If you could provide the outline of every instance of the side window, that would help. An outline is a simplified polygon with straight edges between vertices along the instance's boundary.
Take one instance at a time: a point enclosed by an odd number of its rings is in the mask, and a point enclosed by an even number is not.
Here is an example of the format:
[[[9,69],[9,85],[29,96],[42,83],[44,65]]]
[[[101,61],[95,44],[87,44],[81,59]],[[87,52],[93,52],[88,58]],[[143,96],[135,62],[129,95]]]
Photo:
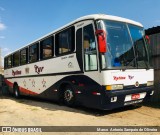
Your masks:
[[[59,55],[70,52],[73,52],[75,48],[75,42],[74,44],[75,39],[74,41],[75,36],[74,27],[72,27],[68,29],[61,32],[57,34],[56,35],[56,46],[55,44],[56,48],[56,55]]]
[[[35,62],[39,59],[39,44],[37,43],[35,44],[30,46],[29,49],[29,62],[32,62],[30,63]]]
[[[20,57],[19,53],[20,55],[19,51],[13,54],[13,67],[18,66],[19,66],[19,60],[20,62],[19,55]]]
[[[93,26],[92,24],[88,25],[83,28],[83,47],[84,53],[85,67],[85,71],[91,71],[96,70],[98,69],[97,60],[97,54],[96,47],[95,36]]]
[[[8,58],[6,58],[8,57],[4,58],[4,68],[6,69],[7,68],[7,64]]]
[[[27,64],[28,58],[28,48],[26,48],[20,51],[20,64],[22,65]]]
[[[50,37],[40,42],[41,52],[41,59],[45,59],[49,58],[53,56],[53,37]]]
[[[12,66],[12,55],[10,55],[9,57],[8,55],[7,62],[7,68],[11,68]]]

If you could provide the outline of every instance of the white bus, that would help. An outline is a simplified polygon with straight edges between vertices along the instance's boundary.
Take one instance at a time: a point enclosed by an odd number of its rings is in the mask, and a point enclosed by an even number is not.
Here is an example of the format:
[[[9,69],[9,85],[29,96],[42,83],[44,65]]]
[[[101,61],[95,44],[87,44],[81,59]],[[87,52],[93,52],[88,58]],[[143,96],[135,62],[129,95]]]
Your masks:
[[[68,106],[80,105],[92,108],[107,110],[139,103],[149,98],[153,95],[153,83],[154,79],[153,70],[150,66],[148,52],[146,45],[144,30],[142,24],[131,20],[119,17],[107,15],[96,14],[82,17],[34,41],[6,56],[4,61],[5,69],[4,74],[6,83],[9,87],[10,92],[14,94],[17,98],[21,95],[27,95],[62,102]]]

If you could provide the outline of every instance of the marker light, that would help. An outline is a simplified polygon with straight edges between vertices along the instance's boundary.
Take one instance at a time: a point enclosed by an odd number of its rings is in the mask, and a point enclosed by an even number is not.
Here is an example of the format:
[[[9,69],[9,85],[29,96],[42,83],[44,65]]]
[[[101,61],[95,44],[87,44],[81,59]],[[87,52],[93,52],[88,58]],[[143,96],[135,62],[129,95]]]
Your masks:
[[[106,90],[116,90],[123,89],[123,84],[116,84],[114,85],[108,85],[106,86]]]

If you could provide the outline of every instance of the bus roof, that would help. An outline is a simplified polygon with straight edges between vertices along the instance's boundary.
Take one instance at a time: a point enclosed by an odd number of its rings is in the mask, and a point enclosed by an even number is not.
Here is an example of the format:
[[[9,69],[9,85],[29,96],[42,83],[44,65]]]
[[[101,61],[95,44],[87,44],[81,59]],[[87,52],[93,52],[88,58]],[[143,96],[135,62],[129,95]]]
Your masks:
[[[32,42],[20,48],[15,51],[14,51],[11,53],[6,55],[5,57],[8,56],[13,53],[28,46],[29,45],[31,45],[45,38],[46,37],[51,35],[52,34],[57,33],[55,32],[62,30],[60,29],[64,29],[64,28],[76,23],[79,22],[86,20],[96,20],[103,19],[122,22],[128,23],[142,27],[144,26],[140,23],[129,19],[128,19],[116,16],[101,14],[92,14],[94,15],[89,15],[81,17],[61,27],[47,34],[40,38],[39,38]]]
[[[75,19],[75,22],[82,21],[87,19],[91,19],[95,20],[100,19],[104,19],[108,20],[117,21],[124,22],[136,25],[142,27],[144,26],[140,23],[129,19],[128,19],[116,16],[101,14],[92,14],[94,15],[90,15],[84,16],[82,17],[77,19],[76,21]]]

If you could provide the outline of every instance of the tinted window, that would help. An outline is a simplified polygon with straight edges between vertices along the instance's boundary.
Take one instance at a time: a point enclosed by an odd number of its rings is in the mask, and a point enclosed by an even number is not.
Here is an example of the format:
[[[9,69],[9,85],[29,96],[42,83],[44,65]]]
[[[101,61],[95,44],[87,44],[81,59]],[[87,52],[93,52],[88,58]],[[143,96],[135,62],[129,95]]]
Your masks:
[[[148,58],[147,53],[145,46],[145,43],[143,38],[144,36],[144,32],[143,28],[141,28],[137,26],[131,25],[129,23],[128,27],[129,25],[130,34],[131,32],[132,39],[134,43],[134,47],[137,59],[137,61],[138,67],[142,68],[146,66],[147,66],[148,62]]]
[[[19,52],[17,52],[13,54],[13,66],[16,67],[14,66],[19,66]]]
[[[49,58],[53,56],[53,37],[50,37],[46,39],[42,41],[41,40],[40,46],[41,44],[41,59],[44,59]]]
[[[7,60],[9,59],[5,58],[4,59],[4,68],[7,68]]]
[[[29,47],[29,62],[36,62],[39,58],[39,48],[38,44],[39,43],[35,44]]]
[[[10,55],[9,57],[8,55],[7,62],[7,68],[11,68],[12,66],[12,55]]]
[[[57,34],[56,37],[56,46],[55,44],[56,48],[56,53],[57,55],[62,54],[69,52],[70,52],[74,51],[74,27],[73,27],[71,28],[70,28],[62,32]]]
[[[23,65],[27,63],[28,59],[28,54],[27,56],[28,52],[28,48],[24,48],[26,49],[21,50],[20,55],[20,64]]]

